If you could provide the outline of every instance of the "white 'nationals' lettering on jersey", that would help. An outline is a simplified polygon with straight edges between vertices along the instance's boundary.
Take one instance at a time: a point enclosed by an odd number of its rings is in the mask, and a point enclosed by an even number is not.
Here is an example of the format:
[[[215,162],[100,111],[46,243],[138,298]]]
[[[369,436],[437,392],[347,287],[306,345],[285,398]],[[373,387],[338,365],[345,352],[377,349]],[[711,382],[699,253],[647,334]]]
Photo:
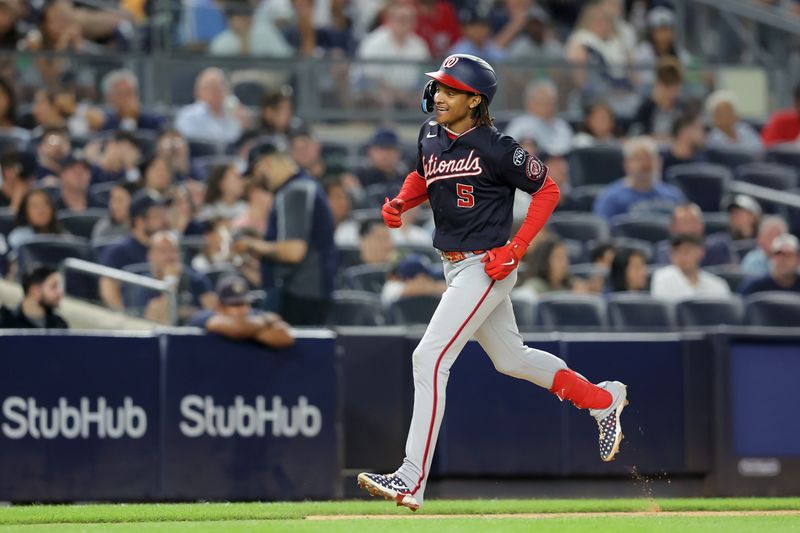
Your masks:
[[[433,153],[427,160],[422,156],[422,162],[426,180],[428,184],[444,179],[480,175],[483,171],[480,156],[475,156],[475,150],[471,150],[467,157],[455,159],[441,160]]]

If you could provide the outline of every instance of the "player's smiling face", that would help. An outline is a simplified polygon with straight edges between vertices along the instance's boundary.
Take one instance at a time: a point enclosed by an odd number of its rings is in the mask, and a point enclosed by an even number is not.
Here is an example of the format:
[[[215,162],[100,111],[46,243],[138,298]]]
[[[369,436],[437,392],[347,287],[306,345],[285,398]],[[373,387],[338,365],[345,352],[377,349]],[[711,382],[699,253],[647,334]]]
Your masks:
[[[435,114],[437,122],[447,127],[451,130],[457,133],[461,133],[474,126],[474,120],[472,116],[472,110],[478,106],[481,100],[481,96],[468,93],[448,86],[441,83],[437,83],[437,89],[434,97],[435,109]]]

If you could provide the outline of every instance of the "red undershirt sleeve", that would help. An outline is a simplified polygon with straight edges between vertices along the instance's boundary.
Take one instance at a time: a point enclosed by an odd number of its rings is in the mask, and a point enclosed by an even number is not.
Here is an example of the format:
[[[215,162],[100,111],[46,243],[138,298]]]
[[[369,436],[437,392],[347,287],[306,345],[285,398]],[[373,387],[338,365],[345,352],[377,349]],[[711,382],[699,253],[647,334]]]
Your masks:
[[[537,192],[533,194],[524,222],[512,240],[527,248],[533,239],[544,226],[556,207],[558,203],[560,195],[560,191],[556,183],[548,176],[544,184]]]
[[[419,175],[417,171],[413,171],[406,176],[400,191],[396,197],[404,201],[404,206],[403,210],[406,211],[423,203],[428,200],[427,187],[425,178]]]

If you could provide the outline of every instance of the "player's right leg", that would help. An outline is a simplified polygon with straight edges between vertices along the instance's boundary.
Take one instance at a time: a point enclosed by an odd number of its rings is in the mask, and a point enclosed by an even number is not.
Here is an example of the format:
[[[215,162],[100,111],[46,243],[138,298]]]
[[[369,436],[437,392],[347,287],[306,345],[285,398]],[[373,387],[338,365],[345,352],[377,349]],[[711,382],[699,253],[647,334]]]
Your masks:
[[[611,461],[618,451],[623,436],[620,421],[621,413],[627,403],[626,385],[616,381],[608,381],[595,385],[569,368],[563,360],[550,353],[525,346],[517,327],[510,298],[506,296],[505,301],[499,303],[475,333],[475,337],[487,353],[498,371],[517,378],[528,380],[552,392],[561,400],[568,399],[578,408],[587,408],[598,424],[600,457],[604,461]]]

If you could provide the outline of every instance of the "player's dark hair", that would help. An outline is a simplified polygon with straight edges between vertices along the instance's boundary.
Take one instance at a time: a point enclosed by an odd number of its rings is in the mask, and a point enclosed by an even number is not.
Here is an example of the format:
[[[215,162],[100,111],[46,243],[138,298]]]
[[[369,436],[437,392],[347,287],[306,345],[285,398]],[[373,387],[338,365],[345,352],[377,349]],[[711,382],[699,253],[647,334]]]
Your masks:
[[[684,113],[676,118],[673,122],[671,130],[672,137],[677,137],[680,132],[684,129],[692,125],[698,118],[698,114],[694,113]]]
[[[28,296],[30,288],[36,285],[41,285],[49,277],[58,271],[54,268],[46,265],[41,265],[35,267],[27,272],[23,273],[21,282],[24,294]]]
[[[529,278],[538,278],[544,281],[549,285],[551,276],[550,265],[550,259],[555,249],[559,246],[565,245],[559,238],[549,238],[536,244],[532,249],[528,263],[528,267]],[[568,274],[562,283],[562,288],[566,289],[571,288],[571,281]]]
[[[490,115],[489,108],[486,98],[482,96],[480,104],[471,112],[476,126],[485,126],[492,127],[494,124],[494,118]]]
[[[646,260],[642,251],[634,248],[624,247],[617,250],[613,259],[609,274],[609,283],[610,289],[614,292],[619,292],[628,291],[626,276],[628,266],[633,256],[640,256],[642,260]]]

